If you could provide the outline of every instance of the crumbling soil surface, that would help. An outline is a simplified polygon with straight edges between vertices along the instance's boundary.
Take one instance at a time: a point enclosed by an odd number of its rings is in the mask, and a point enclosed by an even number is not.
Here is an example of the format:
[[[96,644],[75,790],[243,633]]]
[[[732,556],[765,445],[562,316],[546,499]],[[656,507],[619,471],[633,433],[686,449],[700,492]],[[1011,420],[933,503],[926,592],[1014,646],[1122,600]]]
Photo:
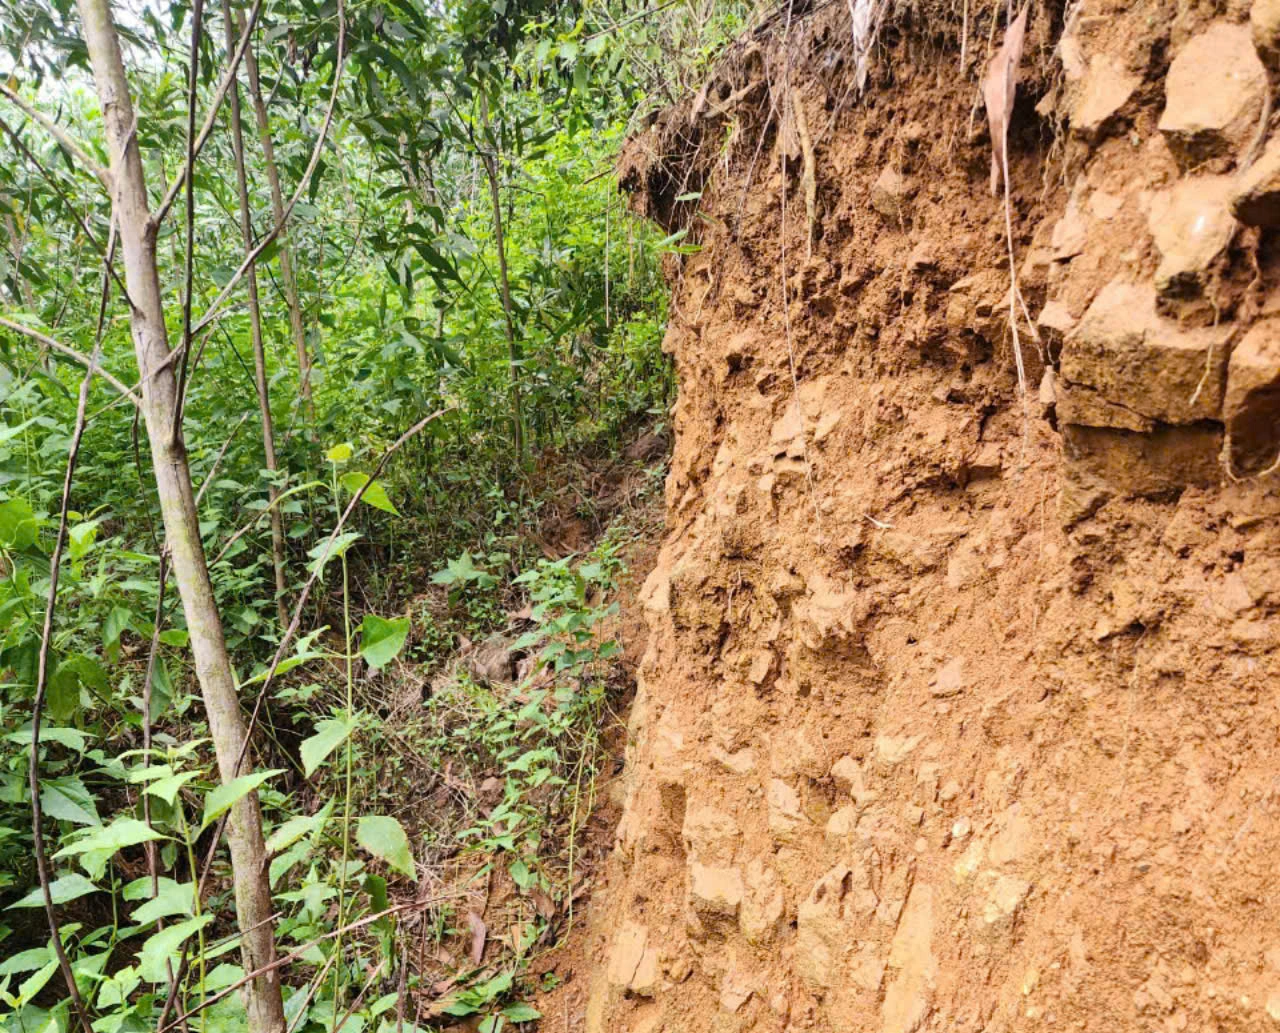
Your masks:
[[[713,1031],[1252,1030],[1280,1028],[1279,800],[1280,494],[1271,466],[1280,450],[1280,142],[1249,164],[1268,86],[1267,6],[1190,2],[1032,4],[1010,137],[1010,220],[1020,288],[1019,337],[1029,391],[1017,391],[1003,196],[989,192],[991,147],[977,86],[1004,33],[1003,5],[889,13],[860,96],[847,5],[785,10],[727,53],[714,80],[631,143],[620,168],[638,207],[698,247],[669,261],[673,315],[667,341],[681,379],[664,545],[642,594],[649,628],[623,781],[626,794],[612,858],[594,896],[591,990],[555,1028],[642,1033]]]

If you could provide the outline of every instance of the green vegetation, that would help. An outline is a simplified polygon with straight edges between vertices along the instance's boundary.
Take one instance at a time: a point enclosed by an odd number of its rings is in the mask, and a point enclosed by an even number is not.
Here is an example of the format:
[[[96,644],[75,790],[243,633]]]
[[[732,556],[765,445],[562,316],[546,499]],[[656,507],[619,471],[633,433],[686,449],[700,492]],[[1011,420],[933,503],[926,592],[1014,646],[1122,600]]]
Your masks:
[[[426,0],[112,4],[103,0],[0,0],[0,1030],[113,1033],[163,1029],[305,1033],[426,1028],[471,1015],[490,1033],[536,1020],[524,963],[553,942],[573,908],[575,854],[604,753],[601,739],[617,689],[607,624],[628,531],[624,514],[590,550],[548,560],[547,526],[568,517],[598,529],[618,507],[592,502],[591,480],[642,430],[662,432],[673,383],[660,347],[666,310],[658,264],[671,245],[625,211],[611,168],[623,139],[648,113],[699,83],[717,46],[744,26],[749,4]],[[466,893],[499,879],[515,888],[508,935],[486,939]],[[496,680],[467,667],[467,647],[503,628],[514,671]],[[641,476],[640,494],[655,494],[657,470]]]

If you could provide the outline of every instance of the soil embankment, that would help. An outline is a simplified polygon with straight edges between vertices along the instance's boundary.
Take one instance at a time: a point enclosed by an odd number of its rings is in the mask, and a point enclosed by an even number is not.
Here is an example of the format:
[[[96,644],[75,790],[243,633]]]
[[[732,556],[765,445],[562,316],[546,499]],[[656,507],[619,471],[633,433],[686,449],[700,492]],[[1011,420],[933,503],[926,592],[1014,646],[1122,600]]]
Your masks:
[[[1010,134],[1011,214],[1029,398],[1015,391],[1004,200],[990,191],[990,147],[976,82],[1004,35],[990,9],[889,15],[861,97],[846,5],[777,17],[726,55],[715,80],[631,143],[621,169],[639,207],[698,248],[669,262],[674,311],[667,341],[681,378],[666,541],[643,593],[649,627],[625,775],[626,799],[607,880],[597,889],[593,947],[598,963],[585,1023],[591,1031],[1238,1030],[1280,1029],[1280,910],[1277,905],[1280,636],[1280,498],[1271,465],[1280,451],[1280,140],[1245,169],[1272,73],[1265,5],[1219,4],[1033,4]]]

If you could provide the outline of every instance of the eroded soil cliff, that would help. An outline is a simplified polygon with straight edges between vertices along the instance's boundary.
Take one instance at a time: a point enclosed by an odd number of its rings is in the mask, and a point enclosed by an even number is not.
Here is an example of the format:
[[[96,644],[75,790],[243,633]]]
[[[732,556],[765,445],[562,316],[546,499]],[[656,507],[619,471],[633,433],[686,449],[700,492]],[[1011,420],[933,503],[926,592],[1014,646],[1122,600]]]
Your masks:
[[[1280,1028],[1280,910],[1277,906],[1280,638],[1280,498],[1271,466],[1280,450],[1279,142],[1248,164],[1268,87],[1266,4],[1221,3],[1033,3],[1010,137],[1011,213],[1029,394],[1020,400],[1014,369],[1003,198],[989,190],[991,144],[976,84],[1005,34],[990,8],[891,10],[860,94],[848,7],[785,10],[726,55],[716,79],[630,144],[622,170],[638,206],[698,249],[670,260],[674,313],[667,342],[681,377],[666,542],[643,594],[650,628],[626,769],[626,800],[608,880],[596,893],[596,975],[586,1022],[592,1031],[1241,1030]]]

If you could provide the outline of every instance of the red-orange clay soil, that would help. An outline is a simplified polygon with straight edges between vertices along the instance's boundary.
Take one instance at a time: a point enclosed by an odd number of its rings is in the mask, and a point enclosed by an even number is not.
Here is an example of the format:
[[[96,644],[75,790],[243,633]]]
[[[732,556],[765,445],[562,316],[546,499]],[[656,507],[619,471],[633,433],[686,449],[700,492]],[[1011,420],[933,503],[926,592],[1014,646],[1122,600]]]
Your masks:
[[[991,193],[991,142],[978,84],[1005,37],[1005,7],[973,3],[890,5],[859,96],[849,5],[795,3],[726,53],[710,83],[629,143],[620,171],[638,209],[685,238],[669,262],[673,314],[667,340],[681,380],[664,546],[642,592],[649,634],[622,781],[626,796],[612,857],[593,894],[589,989],[554,1026],[600,1033],[735,1033],[739,1031],[1280,1030],[1280,619],[1280,495],[1274,465],[1280,453],[1280,144],[1265,138],[1280,22],[1272,3],[1032,3],[1009,139],[1012,231],[1020,298],[1015,307],[1028,391],[1018,394],[1003,192]]]

